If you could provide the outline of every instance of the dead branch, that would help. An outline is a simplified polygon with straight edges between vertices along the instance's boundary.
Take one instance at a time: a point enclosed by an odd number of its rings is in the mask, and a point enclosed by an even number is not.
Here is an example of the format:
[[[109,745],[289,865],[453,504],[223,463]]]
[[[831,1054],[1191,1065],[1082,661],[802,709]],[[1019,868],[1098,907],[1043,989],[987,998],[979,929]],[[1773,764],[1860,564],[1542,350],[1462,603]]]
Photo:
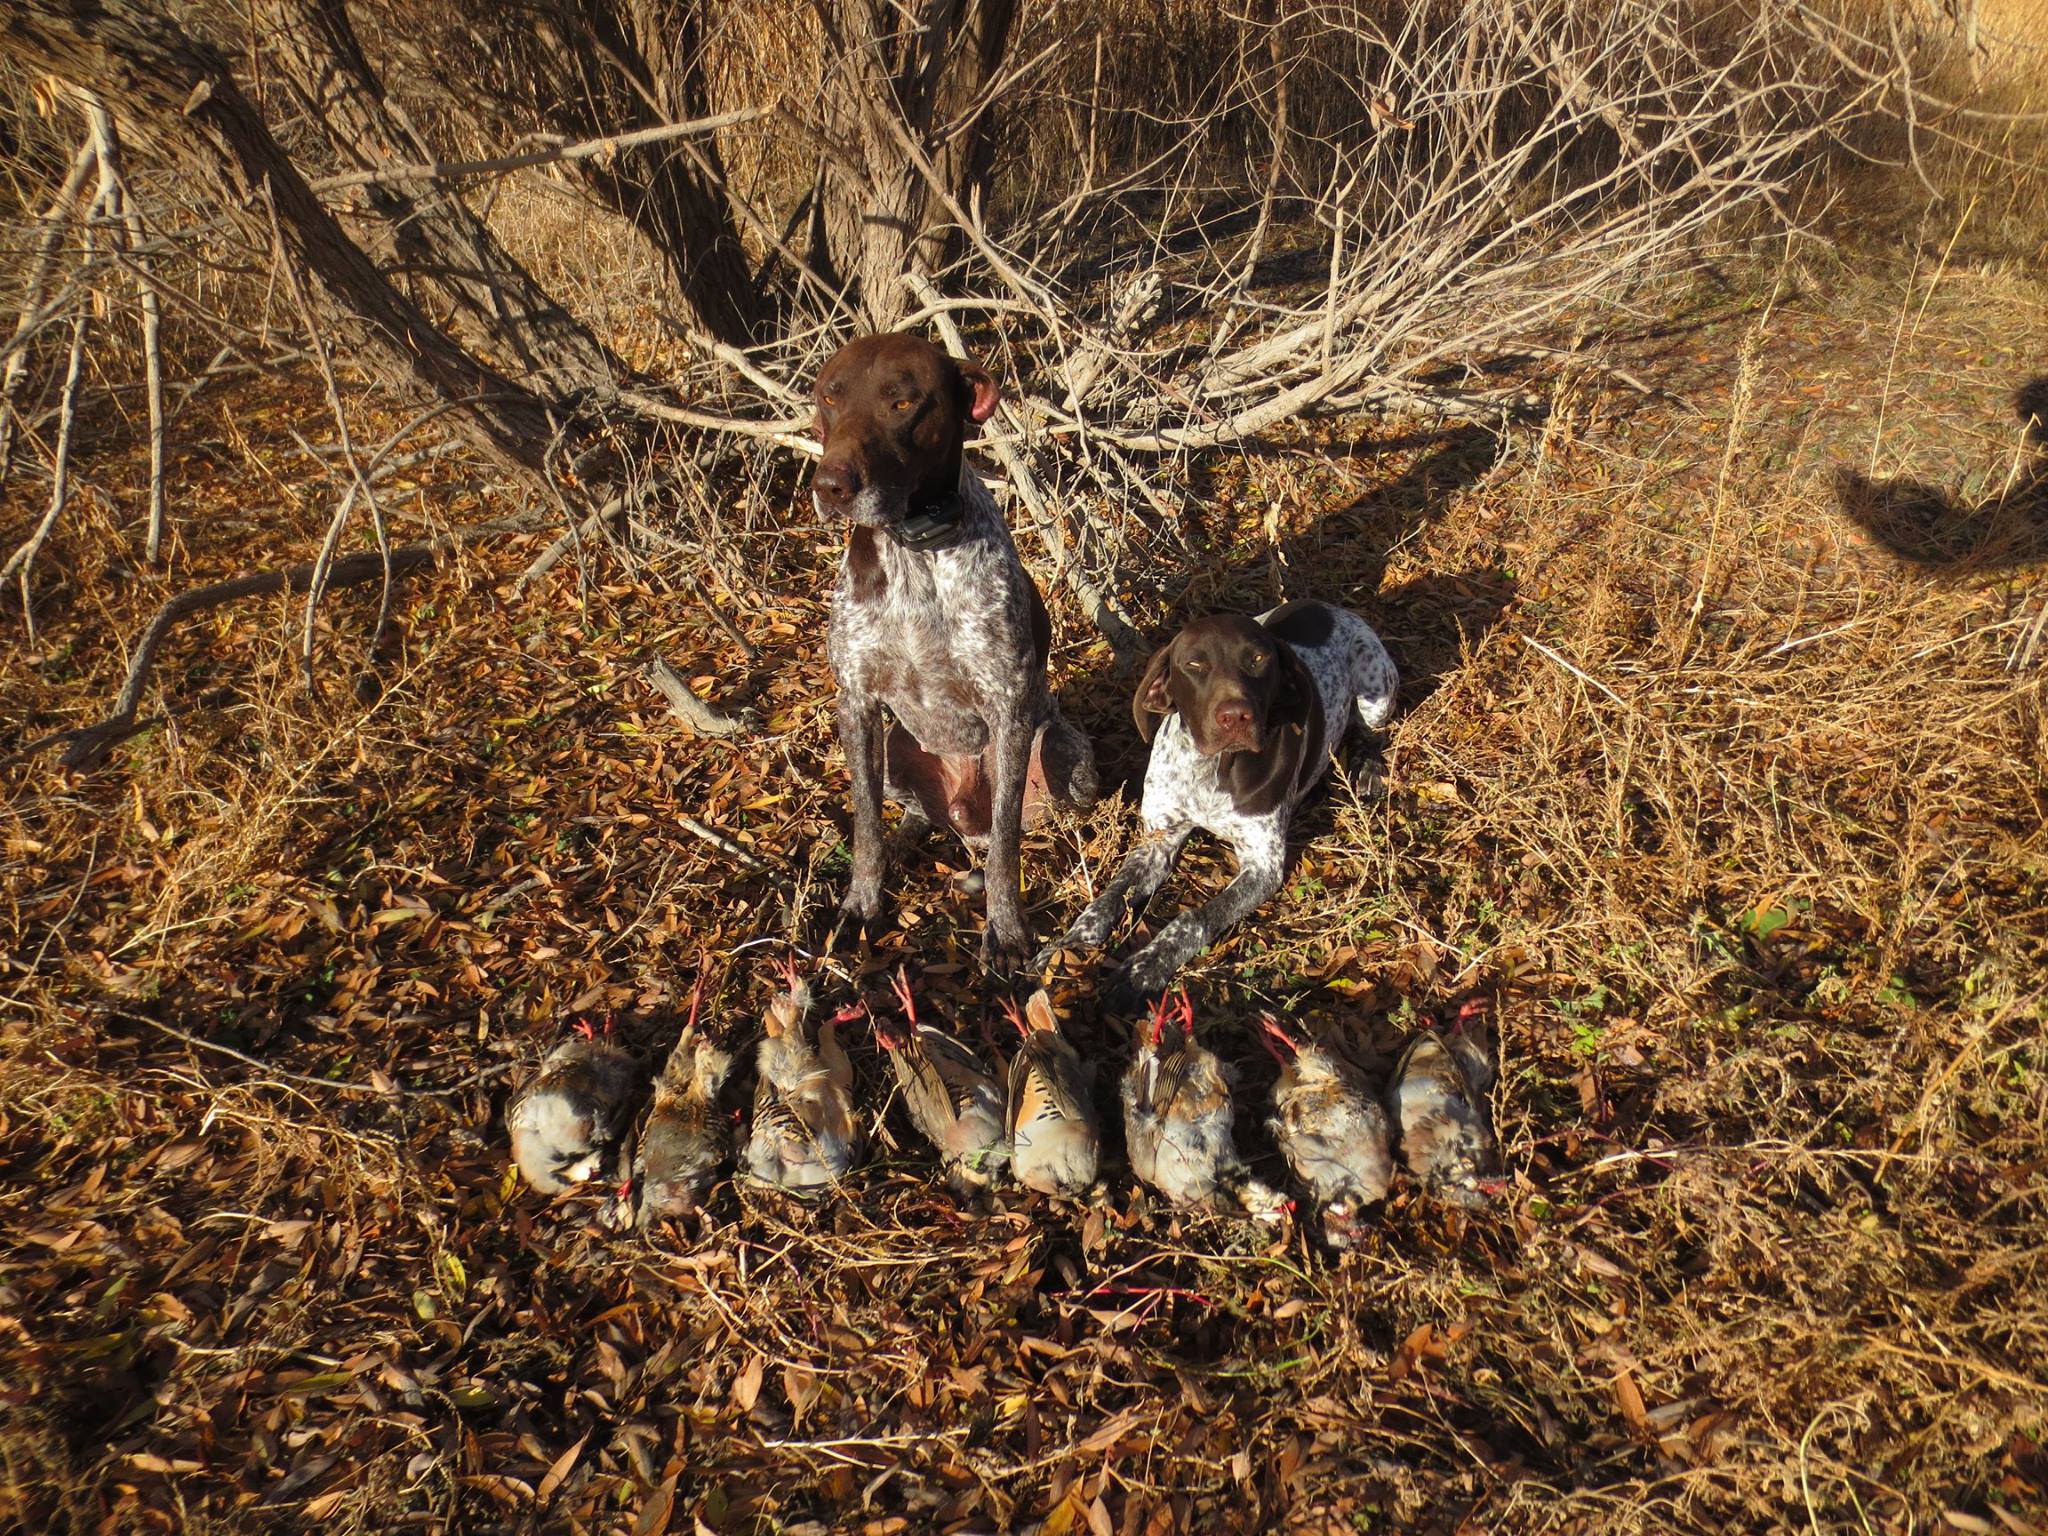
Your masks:
[[[557,141],[535,149],[484,160],[453,162],[424,161],[326,177],[310,183],[315,191],[325,192],[370,185],[399,185],[411,181],[429,181],[446,185],[487,176],[498,176],[544,165],[574,162],[689,137],[703,137],[771,115],[772,108],[749,108],[571,142]]]
[[[290,261],[313,277],[363,358],[376,360],[401,392],[466,403],[456,418],[481,450],[524,479],[540,476],[542,447],[557,434],[548,404],[442,334],[412,300],[402,295],[326,209],[235,79],[225,58],[137,0],[24,0],[11,11],[4,42],[12,57],[100,92],[116,113],[147,125],[168,145],[191,147],[202,175],[221,184],[231,207],[246,208],[264,197],[273,205]]]
[[[109,750],[133,731],[141,697],[162,642],[177,623],[188,616],[249,597],[309,591],[315,577],[314,561],[287,568],[254,572],[186,590],[167,601],[145,627],[134,648],[124,683],[110,715],[92,726],[59,733],[32,745],[36,749],[64,742],[70,743],[60,760],[67,769],[90,769],[103,760]],[[398,576],[428,565],[450,550],[479,539],[532,530],[542,519],[537,512],[484,523],[430,540],[394,548],[388,554],[369,550],[341,557],[329,566],[325,578],[327,589],[360,585],[390,572]]]
[[[744,720],[731,716],[697,695],[665,659],[657,657],[647,663],[644,673],[650,685],[665,698],[673,716],[694,734],[709,738],[723,738],[747,733],[750,727]]]
[[[133,267],[142,327],[146,391],[150,438],[150,469],[145,560],[154,565],[161,559],[165,500],[164,469],[166,419],[160,302],[150,270],[143,223],[125,182],[120,141],[114,120],[97,94],[82,93],[100,175],[99,201],[106,211],[117,244]]]
[[[760,854],[745,847],[693,817],[678,816],[677,824],[709,845],[750,869],[779,869],[787,867],[783,861]]]
[[[568,553],[596,534],[609,522],[619,517],[625,511],[624,497],[614,497],[579,523],[574,523],[546,547],[525,569],[513,584],[509,595],[516,599],[522,597],[531,586],[555,566]]]
[[[69,499],[71,450],[79,381],[90,314],[89,308],[81,308],[73,318],[68,363],[60,399],[59,429],[53,455],[52,490],[43,518],[0,570],[0,583],[11,577],[18,578],[24,626],[32,644],[36,635],[31,577],[33,563],[65,509]]]
[[[90,136],[76,151],[63,183],[38,222],[28,277],[24,286],[22,302],[6,356],[5,371],[0,376],[0,482],[4,480],[10,465],[17,397],[28,368],[28,340],[47,318],[38,314],[61,237],[96,157]]]

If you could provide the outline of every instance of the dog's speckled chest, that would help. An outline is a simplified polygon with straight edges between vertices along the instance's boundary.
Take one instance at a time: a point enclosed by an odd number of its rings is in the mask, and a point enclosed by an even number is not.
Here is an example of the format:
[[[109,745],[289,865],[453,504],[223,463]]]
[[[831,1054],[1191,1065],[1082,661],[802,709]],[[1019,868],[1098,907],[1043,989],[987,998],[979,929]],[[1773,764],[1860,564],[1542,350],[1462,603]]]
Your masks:
[[[880,699],[925,751],[944,754],[977,754],[987,743],[992,700],[1045,691],[1043,669],[1033,651],[1028,578],[986,485],[970,470],[962,475],[961,493],[966,503],[958,539],[935,551],[908,551],[880,532],[868,536],[864,567],[851,550],[843,558],[831,614],[828,655],[842,693]]]

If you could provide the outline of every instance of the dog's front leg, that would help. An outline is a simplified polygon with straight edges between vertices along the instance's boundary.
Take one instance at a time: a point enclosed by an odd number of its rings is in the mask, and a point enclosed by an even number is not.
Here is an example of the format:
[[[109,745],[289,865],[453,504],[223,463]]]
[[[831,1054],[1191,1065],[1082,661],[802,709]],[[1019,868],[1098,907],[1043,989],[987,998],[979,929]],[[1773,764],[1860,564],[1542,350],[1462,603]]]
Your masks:
[[[1004,975],[1013,974],[1023,962],[1030,942],[1021,902],[1020,845],[1023,801],[1035,729],[1033,720],[1021,710],[1010,709],[991,722],[989,753],[994,768],[990,831],[985,863],[987,886],[987,924],[981,949],[986,968]]]
[[[1239,847],[1240,872],[1223,890],[1202,906],[1180,913],[1129,961],[1109,993],[1120,1012],[1136,1001],[1162,992],[1186,963],[1210,947],[1279,890],[1284,877],[1284,830],[1253,848]]]
[[[886,854],[882,820],[884,737],[880,701],[865,694],[842,689],[837,712],[837,726],[850,773],[853,821],[852,880],[842,906],[845,912],[866,924],[879,915]]]
[[[1043,971],[1058,950],[1102,947],[1130,908],[1145,906],[1165,882],[1194,829],[1189,823],[1145,837],[1129,851],[1103,889],[1057,941],[1040,952],[1031,963],[1032,970]]]

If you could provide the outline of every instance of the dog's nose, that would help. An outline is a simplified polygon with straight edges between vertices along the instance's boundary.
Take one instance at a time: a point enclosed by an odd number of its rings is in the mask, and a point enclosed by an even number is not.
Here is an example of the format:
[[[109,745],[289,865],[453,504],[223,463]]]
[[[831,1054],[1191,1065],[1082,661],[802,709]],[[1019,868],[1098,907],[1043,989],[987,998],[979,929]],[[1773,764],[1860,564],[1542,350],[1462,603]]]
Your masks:
[[[815,492],[834,504],[845,504],[862,490],[862,479],[857,469],[849,463],[828,461],[820,463],[814,473],[813,484]]]
[[[1249,706],[1241,702],[1225,702],[1216,706],[1213,719],[1220,730],[1232,733],[1244,733],[1252,727],[1254,716]]]

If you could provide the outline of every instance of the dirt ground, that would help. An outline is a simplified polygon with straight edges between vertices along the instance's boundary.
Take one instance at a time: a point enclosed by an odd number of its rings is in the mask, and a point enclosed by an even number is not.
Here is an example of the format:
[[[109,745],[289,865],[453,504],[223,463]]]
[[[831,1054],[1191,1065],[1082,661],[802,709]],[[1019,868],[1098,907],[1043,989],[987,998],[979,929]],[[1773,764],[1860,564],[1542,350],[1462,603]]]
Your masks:
[[[1155,639],[1190,613],[1309,595],[1350,603],[1380,628],[1405,677],[1386,748],[1316,802],[1285,895],[1189,973],[1203,1035],[1240,1068],[1241,1140],[1274,1179],[1256,1013],[1283,1010],[1380,1068],[1416,1022],[1482,995],[1499,1020],[1508,1198],[1471,1217],[1399,1188],[1358,1253],[1333,1255],[1305,1227],[1165,1210],[1116,1169],[1101,1200],[1062,1207],[1007,1189],[976,1206],[946,1194],[889,1095],[871,1038],[851,1034],[877,1147],[843,1192],[810,1207],[724,1184],[702,1229],[620,1239],[514,1185],[498,1120],[509,1092],[574,1015],[615,1014],[622,1038],[655,1059],[701,971],[714,1017],[747,1039],[791,938],[809,945],[846,872],[845,817],[821,635],[836,539],[783,485],[737,501],[696,588],[675,569],[568,561],[523,597],[509,588],[546,536],[471,547],[399,593],[392,640],[365,666],[374,596],[337,594],[322,617],[323,693],[298,685],[296,599],[218,609],[171,641],[153,698],[177,713],[86,776],[16,757],[0,768],[0,1441],[13,1520],[26,1531],[768,1531],[2039,1532],[2048,1529],[2048,1084],[2042,983],[2048,943],[2042,704],[2048,485],[2015,411],[2048,391],[2048,283],[2038,259],[1949,211],[1842,246],[1809,239],[1702,268],[1533,370],[1556,386],[1549,421],[1506,444],[1459,425],[1353,419],[1206,465],[1183,499],[1189,581],[1126,593]],[[110,417],[35,636],[0,665],[0,751],[94,716],[118,688],[123,646],[173,587],[309,548],[328,503],[289,434],[325,421],[317,384],[210,396],[176,436],[182,550],[172,579],[132,568],[143,446]],[[1123,794],[1027,843],[1030,910],[1041,934],[1068,919],[1129,840],[1141,751],[1109,653],[1059,600],[1054,667]],[[906,962],[927,1006],[973,1029],[990,1011],[958,856],[936,846],[900,873],[894,931],[817,964],[832,1006]],[[743,741],[693,739],[640,680],[652,652],[760,723]],[[1081,965],[1054,980],[1071,1032],[1112,1070],[1128,1048]],[[404,535],[473,516],[479,492],[429,466],[399,515]],[[1152,920],[1228,878],[1206,848],[1171,883]]]

